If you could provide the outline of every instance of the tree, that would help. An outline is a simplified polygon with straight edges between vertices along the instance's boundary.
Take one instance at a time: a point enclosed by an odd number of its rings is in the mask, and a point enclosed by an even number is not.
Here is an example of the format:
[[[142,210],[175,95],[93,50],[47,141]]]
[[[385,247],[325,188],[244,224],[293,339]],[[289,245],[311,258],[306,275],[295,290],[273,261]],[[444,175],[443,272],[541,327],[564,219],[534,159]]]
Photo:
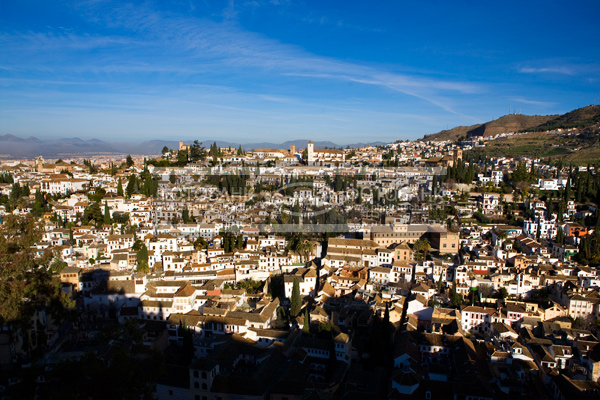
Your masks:
[[[205,149],[202,145],[202,143],[197,140],[196,139],[190,147],[190,159],[193,161],[204,160],[206,157],[206,153]]]
[[[498,289],[498,294],[501,299],[504,299],[508,297],[508,292],[506,288],[504,287],[500,287],[499,291]]]
[[[103,222],[106,225],[110,225],[111,223],[111,218],[109,208],[107,202],[105,201],[104,213]]]
[[[127,196],[128,197],[129,197],[134,193],[136,192],[137,188],[137,178],[135,174],[132,174],[129,179],[128,184],[125,191]]]
[[[572,195],[571,183],[571,179],[570,174],[569,177],[568,176],[567,181],[565,187],[565,201],[569,201]]]
[[[123,189],[122,180],[120,176],[119,178],[117,188],[117,196],[123,196],[124,192]]]
[[[38,217],[41,216],[44,211],[44,204],[45,202],[44,197],[40,190],[36,190],[34,204],[32,208],[32,214]]]
[[[492,288],[491,285],[487,285],[481,284],[478,287],[478,291],[482,299],[483,298],[489,298],[492,292]]]
[[[416,252],[423,252],[425,261],[427,258],[428,251],[430,250],[431,246],[428,240],[429,239],[421,239],[415,242],[413,247]]]
[[[244,246],[244,239],[243,235],[239,234],[236,238],[235,248],[242,250]]]
[[[134,162],[131,156],[132,155],[128,155],[126,158],[126,167],[129,168],[133,166],[134,164]]]
[[[302,305],[302,300],[300,296],[299,282],[297,277],[294,277],[292,293],[290,311],[290,315],[294,318],[298,316],[300,312]]]
[[[303,258],[304,262],[308,262],[313,250],[313,246],[312,242],[308,240],[304,240],[302,243],[298,244],[297,248],[296,246],[296,251],[302,255],[303,255]]]
[[[305,310],[304,318],[303,335],[308,335],[310,332],[310,317],[308,309],[308,306]]]
[[[511,177],[512,184],[516,187],[517,183],[523,182],[527,182],[526,183],[530,181],[530,174],[527,170],[526,165],[523,163],[519,163],[512,174]]]
[[[3,218],[3,228],[0,234],[0,291],[0,325],[11,327],[21,332],[25,337],[27,330],[31,329],[32,317],[36,312],[44,309],[56,317],[55,321],[60,325],[62,318],[67,316],[73,305],[69,300],[68,296],[62,292],[58,283],[52,279],[52,268],[61,269],[64,265],[60,258],[57,262],[55,255],[50,251],[46,251],[42,257],[36,257],[30,247],[41,239],[42,233],[36,225],[36,220],[32,215],[20,216],[6,214]],[[28,352],[28,345],[24,342],[24,350]]]
[[[149,272],[148,257],[148,252],[147,248],[145,244],[142,244],[139,251],[138,251],[136,256],[137,260],[137,266],[136,271],[142,273],[146,274]]]
[[[497,240],[500,244],[501,245],[503,241],[507,239],[508,235],[507,231],[505,230],[498,230],[497,235],[496,233]]]
[[[557,230],[556,241],[556,243],[560,244],[564,244],[565,240],[565,236],[562,227],[559,226]]]
[[[186,165],[188,161],[188,151],[186,150],[179,150],[177,154],[177,165],[180,167],[182,167]]]
[[[192,220],[189,215],[189,210],[187,209],[187,205],[186,205],[183,210],[182,213],[182,217],[183,223],[188,223]]]
[[[204,249],[208,248],[208,242],[202,237],[200,237],[194,241],[194,248],[197,250]]]
[[[84,213],[82,217],[82,222],[86,224],[93,221],[97,224],[102,224],[103,219],[103,215],[99,205],[97,202],[93,202],[84,209]]]
[[[277,316],[275,321],[273,321],[273,328],[276,329],[289,329],[289,322],[288,317],[284,308],[280,306],[279,306],[276,311],[276,316]]]
[[[56,253],[49,267],[50,271],[54,273],[58,273],[62,271],[67,265],[67,263],[62,260],[60,254],[60,252],[56,251]]]

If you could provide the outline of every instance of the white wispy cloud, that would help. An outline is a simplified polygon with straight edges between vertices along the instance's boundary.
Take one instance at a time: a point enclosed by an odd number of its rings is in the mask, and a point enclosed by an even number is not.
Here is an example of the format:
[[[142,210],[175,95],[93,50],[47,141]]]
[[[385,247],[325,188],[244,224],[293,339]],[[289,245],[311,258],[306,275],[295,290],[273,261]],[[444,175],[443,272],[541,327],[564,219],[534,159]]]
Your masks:
[[[527,99],[520,97],[515,97],[517,98],[512,98],[511,101],[517,102],[525,104],[540,106],[545,107],[551,107],[556,105],[559,103],[553,102],[539,101]]]
[[[0,42],[10,54],[23,53],[13,62],[2,63],[4,68],[28,67],[41,69],[63,68],[80,72],[105,73],[171,73],[190,76],[194,74],[224,72],[252,77],[260,73],[263,80],[270,75],[283,76],[301,76],[317,80],[343,81],[384,88],[423,100],[452,113],[458,113],[447,95],[483,93],[485,89],[479,84],[441,79],[431,76],[398,73],[393,71],[313,54],[297,46],[286,44],[240,28],[234,21],[215,22],[210,20],[178,15],[165,15],[148,7],[121,6],[107,11],[103,3],[98,3],[97,8],[88,13],[89,18],[103,27],[107,27],[114,32],[107,36],[69,33],[13,33],[0,35]],[[227,18],[233,18],[235,11],[234,2],[228,4]],[[51,63],[57,54],[65,57],[59,62]],[[29,63],[33,54],[37,55],[39,62]],[[73,65],[65,65],[69,60],[69,56],[73,61]]]
[[[518,70],[522,73],[533,74],[548,73],[553,74],[574,75],[575,71],[572,67],[562,66],[551,66],[547,67],[541,67],[537,68],[531,67],[523,67]]]

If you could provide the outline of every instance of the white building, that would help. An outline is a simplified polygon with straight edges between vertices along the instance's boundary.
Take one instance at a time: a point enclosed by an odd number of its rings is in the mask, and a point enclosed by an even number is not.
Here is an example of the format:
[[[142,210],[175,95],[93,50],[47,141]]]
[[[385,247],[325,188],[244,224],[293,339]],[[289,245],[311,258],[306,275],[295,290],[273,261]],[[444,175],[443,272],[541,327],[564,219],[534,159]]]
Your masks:
[[[540,230],[539,237],[546,239],[552,239],[556,237],[558,230],[556,220],[547,220],[540,216],[537,216],[534,221],[529,220],[524,222],[523,231],[524,234],[532,238],[538,238],[538,230]]]

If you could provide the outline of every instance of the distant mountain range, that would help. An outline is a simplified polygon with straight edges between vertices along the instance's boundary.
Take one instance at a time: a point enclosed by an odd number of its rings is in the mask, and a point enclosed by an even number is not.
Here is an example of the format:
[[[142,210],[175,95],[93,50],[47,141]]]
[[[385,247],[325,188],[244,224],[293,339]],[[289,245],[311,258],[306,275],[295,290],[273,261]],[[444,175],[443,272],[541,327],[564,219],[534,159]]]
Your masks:
[[[495,120],[480,124],[469,126],[460,126],[447,130],[443,130],[434,134],[424,136],[423,140],[456,140],[461,137],[480,137],[493,136],[500,133],[519,132],[525,131],[532,132],[541,132],[550,130],[588,127],[600,122],[600,106],[596,105],[592,105],[577,109],[562,115],[530,116],[519,114],[511,114],[503,116]]]
[[[90,157],[95,155],[108,154],[117,154],[123,152],[116,150],[120,147],[97,139],[85,140],[78,138],[68,138],[49,140],[41,140],[32,136],[26,139],[20,138],[10,134],[0,136],[0,157],[5,158],[29,158],[41,155],[48,158],[57,158],[79,156],[83,156]]]
[[[24,139],[11,134],[0,135],[0,158],[30,158],[40,156],[51,158],[91,157],[102,155],[124,155],[128,154],[137,155],[159,155],[165,146],[171,149],[178,149],[180,142],[171,140],[152,140],[139,143],[124,143],[108,142],[97,139],[84,140],[78,137],[47,140],[41,140],[32,136]],[[241,144],[243,150],[250,150],[260,148],[266,148],[289,149],[291,144],[295,145],[298,150],[305,148],[309,140],[299,139],[278,144],[266,142]],[[314,141],[316,148],[364,147],[368,143],[357,143],[345,146],[341,146],[329,141]],[[238,148],[240,143],[236,143],[221,141],[216,141],[218,147],[227,147]],[[208,149],[215,141],[205,140],[201,144]],[[387,143],[378,141],[369,144],[373,145],[383,145]],[[191,144],[191,141],[183,141],[187,144]]]

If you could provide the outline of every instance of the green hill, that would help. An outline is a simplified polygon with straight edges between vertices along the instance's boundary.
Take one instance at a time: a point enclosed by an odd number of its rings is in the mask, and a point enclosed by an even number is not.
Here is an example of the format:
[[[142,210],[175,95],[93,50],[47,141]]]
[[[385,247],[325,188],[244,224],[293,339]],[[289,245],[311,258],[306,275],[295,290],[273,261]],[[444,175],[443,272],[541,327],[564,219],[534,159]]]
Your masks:
[[[537,125],[532,124],[528,127],[520,130],[526,132],[542,132],[550,130],[564,129],[579,128],[579,129],[588,127],[600,123],[600,105],[591,105],[586,107],[580,108]]]
[[[583,128],[592,127],[600,123],[600,105],[592,105],[577,109],[562,115],[530,116],[519,114],[511,114],[503,116],[495,120],[480,124],[468,126],[460,126],[447,130],[443,130],[437,133],[424,136],[423,140],[457,140],[460,138],[493,136],[497,134],[515,132],[542,132],[560,129]]]
[[[524,134],[502,138],[486,142],[485,148],[480,148],[469,151],[467,157],[492,156],[500,156],[517,157],[523,156],[541,158],[548,160],[562,159],[575,164],[583,164],[600,161],[600,105],[590,105],[562,115],[536,116],[529,116],[517,114],[506,115],[493,121],[471,126],[462,126],[447,130],[431,135],[426,135],[423,140],[456,140],[460,138],[493,136],[500,133],[519,132]],[[577,132],[558,132],[557,129],[566,130],[576,128]]]
[[[531,126],[537,126],[547,122],[556,118],[558,115],[540,116],[530,116],[519,114],[509,114],[501,117],[495,120],[480,124],[469,126],[461,126],[448,130],[444,130],[432,135],[425,135],[423,140],[456,140],[462,137],[493,136],[497,134],[512,132],[517,132]]]

